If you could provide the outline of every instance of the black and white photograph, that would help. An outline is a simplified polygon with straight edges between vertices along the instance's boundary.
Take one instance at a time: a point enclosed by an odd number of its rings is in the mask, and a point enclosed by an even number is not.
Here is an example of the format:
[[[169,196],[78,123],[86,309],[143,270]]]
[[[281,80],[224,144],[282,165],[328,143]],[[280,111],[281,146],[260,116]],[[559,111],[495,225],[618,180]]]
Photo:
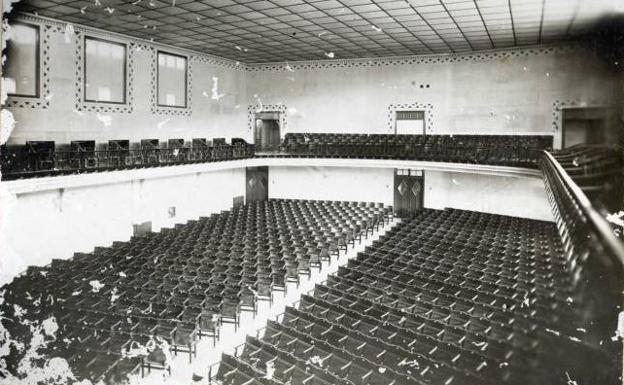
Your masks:
[[[2,0],[0,95],[0,385],[623,385],[624,361],[624,0]]]

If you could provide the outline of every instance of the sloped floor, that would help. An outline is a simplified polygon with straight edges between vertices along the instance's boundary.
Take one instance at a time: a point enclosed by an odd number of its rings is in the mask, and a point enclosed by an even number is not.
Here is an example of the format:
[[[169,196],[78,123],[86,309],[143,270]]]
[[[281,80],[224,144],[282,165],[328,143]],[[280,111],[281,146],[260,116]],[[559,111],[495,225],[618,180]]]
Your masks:
[[[310,277],[301,274],[299,287],[294,283],[287,283],[287,292],[274,292],[274,298],[272,306],[268,301],[259,301],[256,316],[250,311],[243,311],[240,316],[240,326],[236,331],[233,324],[222,324],[220,332],[220,338],[213,347],[213,338],[204,337],[197,345],[197,355],[189,362],[189,353],[179,353],[174,358],[172,365],[171,375],[165,372],[156,370],[145,373],[143,378],[137,377],[131,379],[132,384],[150,385],[171,384],[208,384],[211,369],[215,373],[222,354],[234,354],[236,347],[244,344],[246,335],[254,335],[257,331],[265,326],[268,319],[273,319],[284,311],[286,306],[291,305],[298,301],[301,295],[314,289],[315,284],[325,281],[328,275],[336,272],[339,266],[345,265],[349,259],[353,258],[394,226],[401,220],[395,218],[373,235],[352,247],[345,253],[341,252],[339,258],[332,257],[331,263],[323,261],[321,270],[313,269]]]

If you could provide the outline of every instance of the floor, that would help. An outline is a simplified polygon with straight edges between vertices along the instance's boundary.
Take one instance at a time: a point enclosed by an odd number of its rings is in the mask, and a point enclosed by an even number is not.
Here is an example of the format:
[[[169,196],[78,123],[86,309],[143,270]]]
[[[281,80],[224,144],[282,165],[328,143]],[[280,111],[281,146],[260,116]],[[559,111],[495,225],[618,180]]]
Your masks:
[[[237,346],[243,345],[247,334],[255,334],[264,327],[269,318],[275,319],[279,315],[284,312],[286,306],[291,306],[297,302],[302,294],[312,291],[315,284],[323,282],[329,275],[335,272],[350,259],[355,257],[368,246],[401,220],[395,219],[367,239],[363,239],[361,244],[356,243],[355,247],[348,250],[346,254],[341,252],[338,261],[334,256],[330,262],[323,262],[320,272],[314,268],[310,277],[300,276],[301,281],[298,289],[294,283],[288,283],[286,296],[283,292],[275,292],[272,306],[266,301],[260,301],[256,317],[249,311],[243,311],[240,317],[240,327],[235,332],[233,324],[222,324],[220,340],[213,346],[212,338],[205,337],[197,344],[197,356],[189,363],[189,353],[179,353],[173,359],[171,375],[162,371],[154,370],[150,373],[146,373],[144,378],[137,377],[130,380],[132,385],[196,384],[201,385],[210,384],[209,374],[216,375],[218,368],[218,364],[223,353],[233,354]]]

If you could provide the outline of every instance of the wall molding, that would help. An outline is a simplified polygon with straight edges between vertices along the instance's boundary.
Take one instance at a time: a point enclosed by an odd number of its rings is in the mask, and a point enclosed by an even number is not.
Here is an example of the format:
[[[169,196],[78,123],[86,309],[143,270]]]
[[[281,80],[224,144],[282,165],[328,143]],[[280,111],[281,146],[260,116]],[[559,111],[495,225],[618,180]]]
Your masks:
[[[424,111],[425,119],[425,126],[426,132],[433,132],[434,125],[433,114],[433,105],[430,103],[425,103],[413,102],[411,103],[400,103],[390,104],[388,107],[387,117],[388,119],[388,129],[390,133],[394,133],[396,124],[396,112],[401,111],[420,110]]]

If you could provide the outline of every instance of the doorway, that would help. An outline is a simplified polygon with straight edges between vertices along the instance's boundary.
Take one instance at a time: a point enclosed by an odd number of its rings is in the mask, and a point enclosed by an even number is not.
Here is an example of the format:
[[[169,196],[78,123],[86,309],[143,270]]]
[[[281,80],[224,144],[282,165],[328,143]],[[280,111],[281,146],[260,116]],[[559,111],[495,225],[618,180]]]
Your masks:
[[[255,123],[254,142],[258,151],[265,152],[278,151],[280,143],[280,117],[278,112],[263,112],[255,114]]]
[[[394,177],[394,204],[395,216],[402,218],[410,217],[423,208],[424,204],[424,174],[422,170],[396,169]]]
[[[400,135],[425,135],[425,115],[424,111],[396,111],[395,128],[395,134]]]
[[[268,167],[248,167],[246,170],[246,203],[268,200]]]
[[[567,108],[563,109],[562,122],[563,131],[562,148],[567,148],[579,144],[605,144],[609,142],[607,121],[608,117],[606,108],[589,107],[591,108]]]

